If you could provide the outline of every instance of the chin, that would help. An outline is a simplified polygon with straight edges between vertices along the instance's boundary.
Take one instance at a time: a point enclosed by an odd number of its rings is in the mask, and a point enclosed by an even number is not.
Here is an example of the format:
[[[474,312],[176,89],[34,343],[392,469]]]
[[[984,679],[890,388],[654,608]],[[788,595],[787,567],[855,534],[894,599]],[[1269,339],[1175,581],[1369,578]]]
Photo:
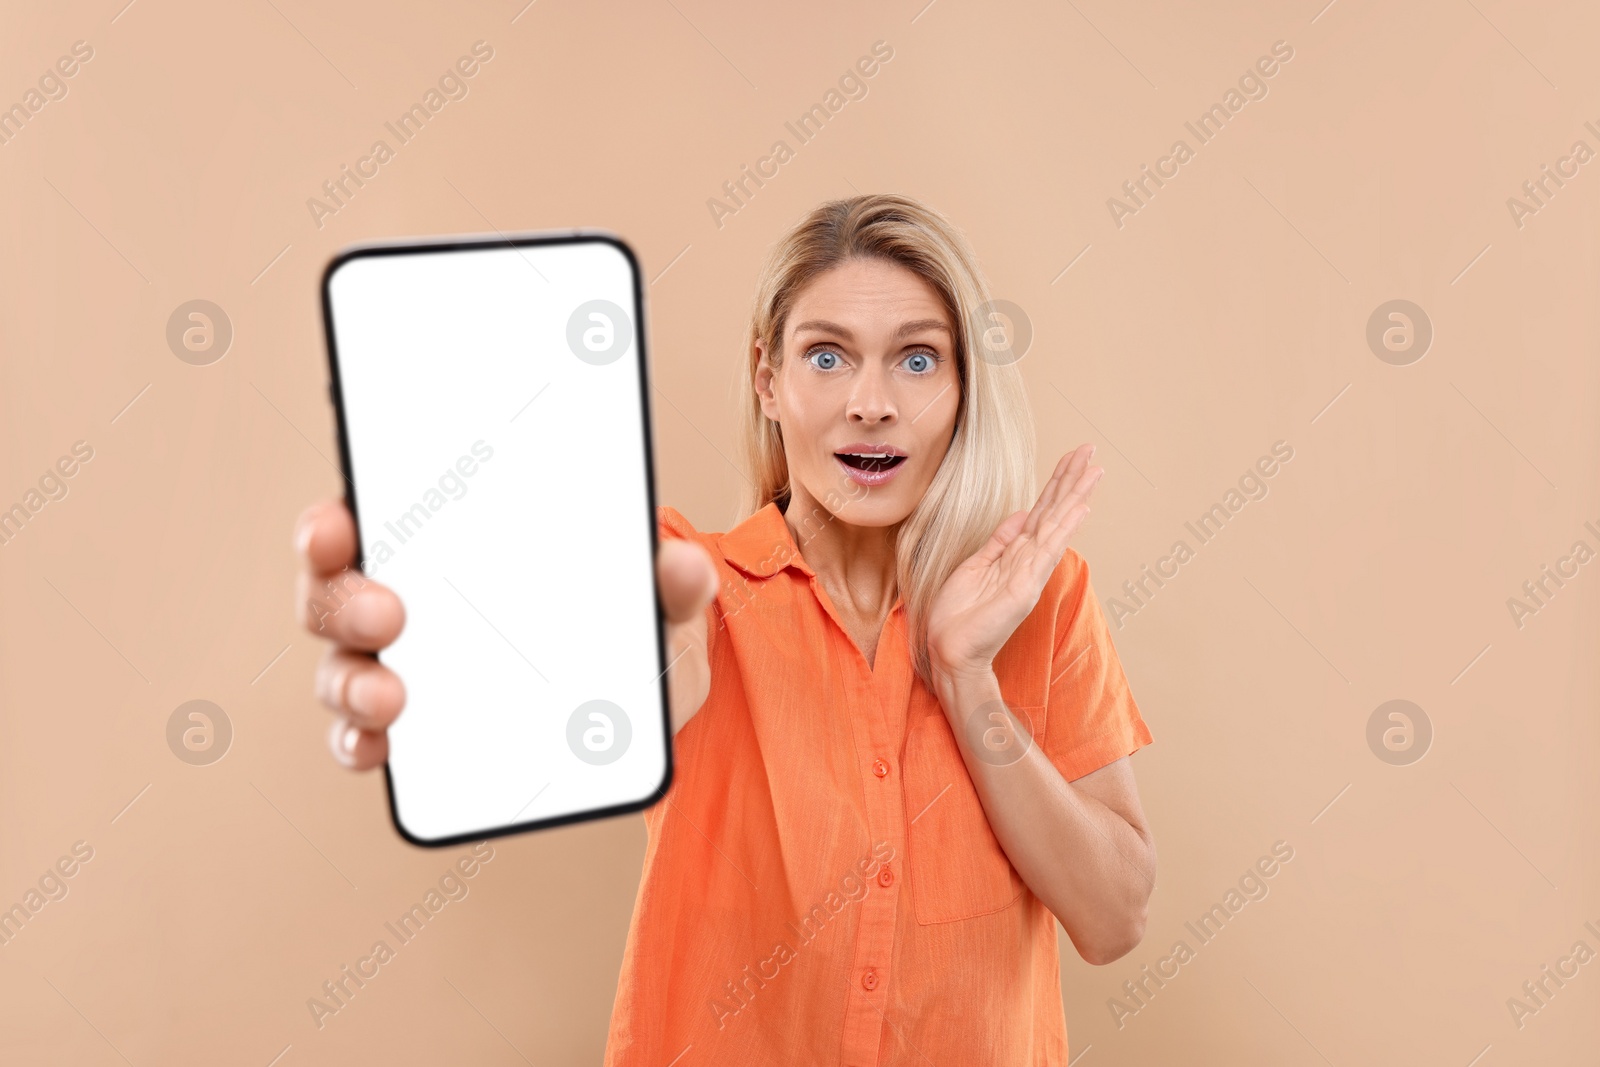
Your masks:
[[[921,497],[908,501],[903,493],[897,492],[892,495],[871,492],[857,497],[847,497],[835,512],[838,518],[853,525],[865,527],[892,527],[902,522],[911,514]]]

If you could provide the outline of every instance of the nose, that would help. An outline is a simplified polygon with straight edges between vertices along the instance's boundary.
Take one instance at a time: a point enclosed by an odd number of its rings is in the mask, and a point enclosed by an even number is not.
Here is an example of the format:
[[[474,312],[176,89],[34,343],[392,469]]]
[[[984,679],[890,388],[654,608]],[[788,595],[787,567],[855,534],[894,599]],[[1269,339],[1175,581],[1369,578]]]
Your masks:
[[[848,421],[870,426],[893,425],[897,418],[897,408],[887,374],[881,365],[874,365],[856,379],[857,386],[848,400],[846,411]]]

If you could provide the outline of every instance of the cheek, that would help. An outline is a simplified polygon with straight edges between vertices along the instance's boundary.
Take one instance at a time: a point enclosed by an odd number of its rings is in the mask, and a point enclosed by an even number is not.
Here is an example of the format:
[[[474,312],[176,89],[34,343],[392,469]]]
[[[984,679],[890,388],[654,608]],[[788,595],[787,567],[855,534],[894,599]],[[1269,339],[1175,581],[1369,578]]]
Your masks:
[[[927,398],[916,403],[916,409],[926,409],[916,420],[917,427],[924,430],[925,442],[924,451],[941,458],[948,449],[953,434],[960,405],[959,387],[952,379],[947,385],[941,384],[938,388],[943,390],[930,404]]]
[[[781,420],[786,448],[792,452],[806,453],[817,448],[825,433],[840,416],[840,402],[815,384],[789,382],[788,388],[778,393]]]

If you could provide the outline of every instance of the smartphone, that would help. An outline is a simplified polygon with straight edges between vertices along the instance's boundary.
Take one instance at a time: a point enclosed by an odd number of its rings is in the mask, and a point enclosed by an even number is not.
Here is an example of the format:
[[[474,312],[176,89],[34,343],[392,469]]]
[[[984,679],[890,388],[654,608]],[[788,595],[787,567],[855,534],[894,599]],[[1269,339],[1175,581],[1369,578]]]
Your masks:
[[[369,244],[343,250],[326,267],[322,287],[324,322],[346,500],[356,520],[360,569],[397,592],[407,612],[403,633],[379,657],[405,683],[406,707],[390,731],[386,775],[391,817],[401,837],[418,846],[444,846],[641,810],[663,796],[672,775],[665,630],[655,582],[656,527],[643,292],[637,256],[613,233],[578,231]]]

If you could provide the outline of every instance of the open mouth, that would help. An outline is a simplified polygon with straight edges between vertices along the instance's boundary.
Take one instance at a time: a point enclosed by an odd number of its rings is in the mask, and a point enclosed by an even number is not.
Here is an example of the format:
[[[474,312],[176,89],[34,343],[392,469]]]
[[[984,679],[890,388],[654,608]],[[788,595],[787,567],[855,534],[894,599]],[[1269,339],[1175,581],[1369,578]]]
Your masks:
[[[837,458],[847,466],[869,473],[881,473],[892,469],[905,461],[906,455],[881,452],[871,453],[840,452],[836,454]]]

